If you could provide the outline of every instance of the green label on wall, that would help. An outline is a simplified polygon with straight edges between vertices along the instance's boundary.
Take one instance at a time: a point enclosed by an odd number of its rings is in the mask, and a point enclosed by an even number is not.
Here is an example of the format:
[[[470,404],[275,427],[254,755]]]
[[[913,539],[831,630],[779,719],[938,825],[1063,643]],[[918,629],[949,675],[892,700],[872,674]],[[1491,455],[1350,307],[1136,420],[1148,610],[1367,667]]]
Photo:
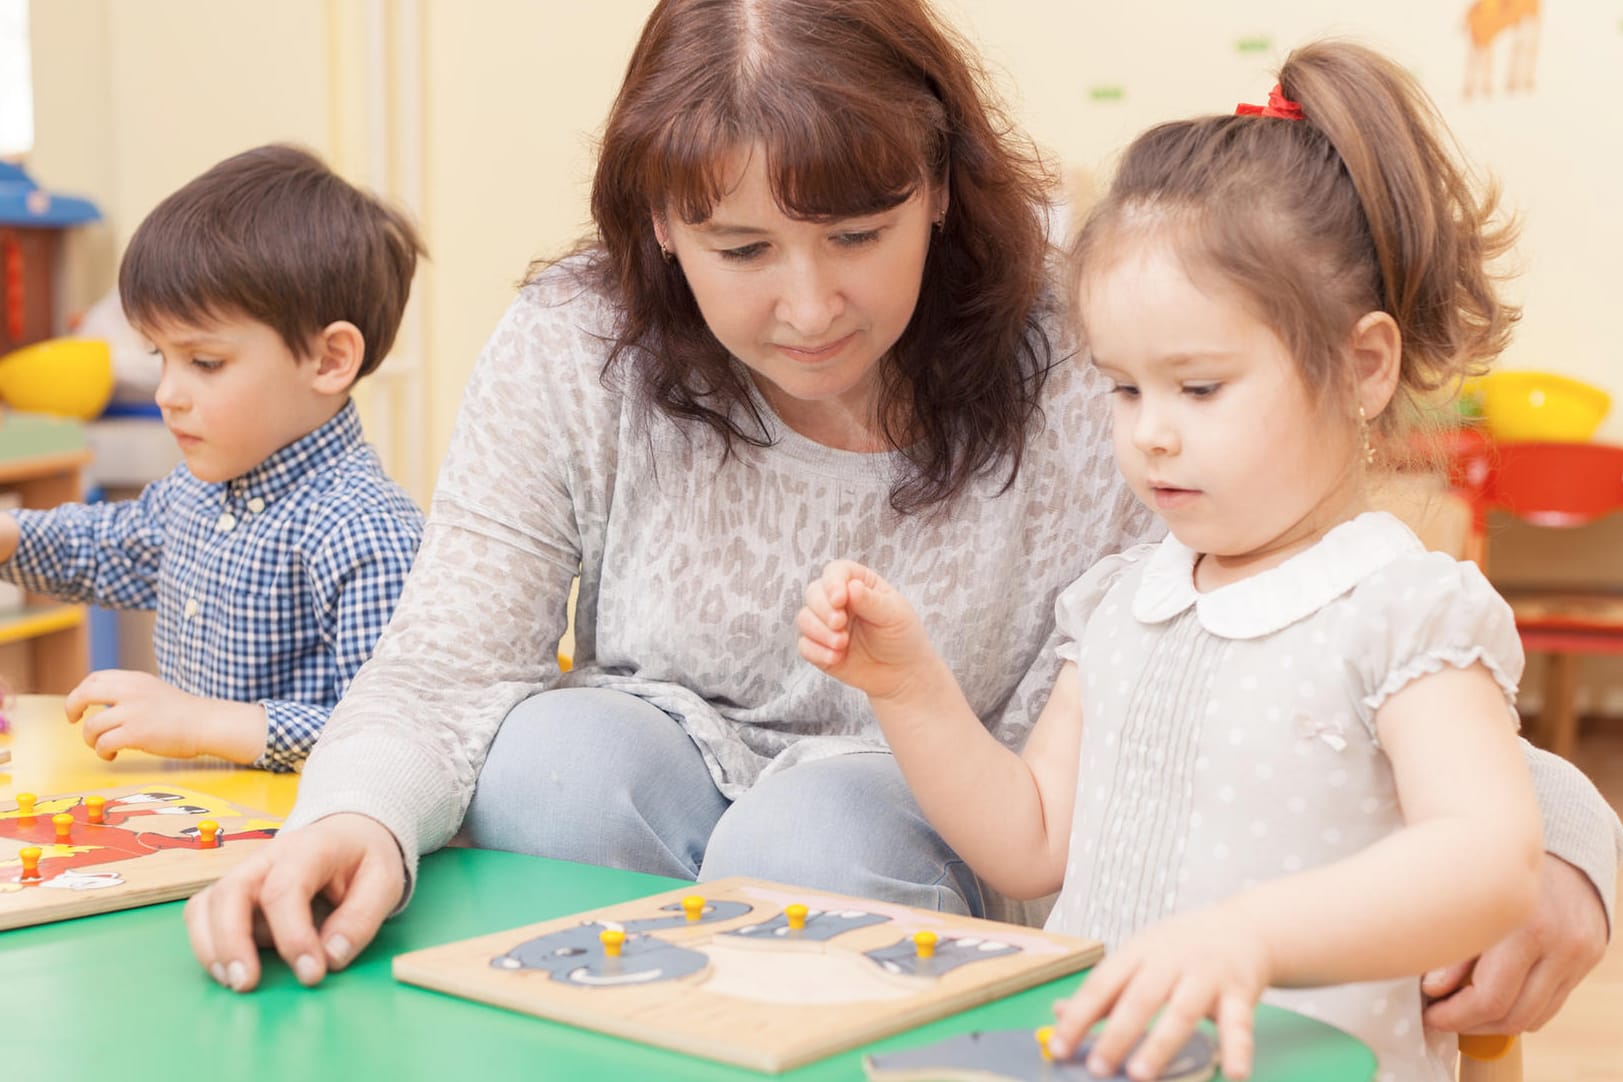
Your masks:
[[[1244,37],[1237,40],[1234,45],[1235,51],[1242,54],[1266,53],[1272,49],[1271,37],[1264,35],[1257,35],[1249,37]]]
[[[1125,88],[1119,85],[1101,85],[1089,88],[1088,97],[1092,100],[1098,102],[1109,102],[1120,101],[1125,98]]]

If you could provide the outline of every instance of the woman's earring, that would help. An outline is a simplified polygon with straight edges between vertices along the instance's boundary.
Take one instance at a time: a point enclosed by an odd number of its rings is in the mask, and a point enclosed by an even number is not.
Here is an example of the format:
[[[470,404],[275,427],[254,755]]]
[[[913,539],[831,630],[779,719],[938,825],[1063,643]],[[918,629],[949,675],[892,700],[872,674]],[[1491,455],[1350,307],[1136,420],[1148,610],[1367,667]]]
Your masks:
[[[664,262],[671,263],[674,258],[673,252],[662,242],[657,242]]]
[[[944,210],[934,221],[933,225],[936,232],[939,233],[944,232],[945,212]]]
[[[1364,407],[1360,405],[1358,415],[1360,426],[1362,460],[1366,466],[1371,466],[1375,463],[1376,452],[1371,439],[1371,427]]]

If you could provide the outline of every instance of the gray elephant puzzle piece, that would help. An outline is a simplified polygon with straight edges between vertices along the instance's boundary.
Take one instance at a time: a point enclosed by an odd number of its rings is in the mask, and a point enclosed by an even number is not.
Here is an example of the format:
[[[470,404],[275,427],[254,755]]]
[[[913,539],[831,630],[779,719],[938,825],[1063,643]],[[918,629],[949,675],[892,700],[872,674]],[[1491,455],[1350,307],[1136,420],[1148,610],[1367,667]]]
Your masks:
[[[511,971],[527,970],[547,972],[552,979],[583,987],[612,987],[680,979],[702,971],[709,962],[705,954],[647,935],[652,931],[732,919],[752,911],[749,904],[731,901],[707,902],[699,921],[689,921],[678,902],[661,908],[674,911],[671,917],[648,918],[615,924],[592,922],[556,931],[523,942],[506,953],[491,959],[491,967]],[[618,958],[608,959],[599,934],[608,927],[620,928],[628,935]]]
[[[720,934],[754,940],[773,938],[810,942],[825,943],[845,933],[859,928],[886,922],[890,919],[883,915],[858,911],[835,911],[809,910],[804,928],[794,932],[789,929],[786,916],[781,912],[763,923],[743,926]]]
[[[982,960],[1018,953],[1018,948],[1008,944],[982,938],[962,937],[938,940],[933,956],[927,959],[919,957],[916,945],[909,937],[889,946],[868,951],[865,955],[888,972],[921,977],[939,977],[957,968]]]
[[[1128,1082],[1123,1069],[1106,1077],[1089,1072],[1084,1065],[1093,1038],[1086,1039],[1073,1057],[1064,1061],[1045,1061],[1031,1029],[972,1032],[914,1049],[866,1056],[863,1063],[869,1079],[876,1082],[911,1071],[911,1078],[928,1071],[975,1072],[989,1078],[1006,1079],[1010,1082]],[[1167,1082],[1204,1082],[1215,1074],[1216,1045],[1205,1032],[1196,1031],[1159,1076]]]

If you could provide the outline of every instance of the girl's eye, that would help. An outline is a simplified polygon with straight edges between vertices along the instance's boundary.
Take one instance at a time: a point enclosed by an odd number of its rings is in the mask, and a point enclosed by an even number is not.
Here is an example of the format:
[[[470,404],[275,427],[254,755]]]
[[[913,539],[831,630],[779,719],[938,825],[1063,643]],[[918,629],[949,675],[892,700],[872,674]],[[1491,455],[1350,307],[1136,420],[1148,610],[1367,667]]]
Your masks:
[[[194,358],[192,361],[193,366],[205,372],[213,372],[219,370],[223,365],[223,361],[199,358]]]
[[[753,260],[765,251],[766,246],[763,242],[758,242],[736,248],[718,250],[718,254],[725,260],[736,262],[747,262]]]
[[[842,247],[853,248],[865,246],[874,242],[879,238],[881,230],[877,229],[848,232],[835,235],[836,243]]]
[[[1184,385],[1184,392],[1194,398],[1207,398],[1215,395],[1222,385],[1213,381],[1212,383],[1196,383]]]
[[[1110,393],[1117,396],[1127,398],[1137,398],[1139,393],[1139,389],[1133,385],[1118,383],[1113,383],[1110,389]]]

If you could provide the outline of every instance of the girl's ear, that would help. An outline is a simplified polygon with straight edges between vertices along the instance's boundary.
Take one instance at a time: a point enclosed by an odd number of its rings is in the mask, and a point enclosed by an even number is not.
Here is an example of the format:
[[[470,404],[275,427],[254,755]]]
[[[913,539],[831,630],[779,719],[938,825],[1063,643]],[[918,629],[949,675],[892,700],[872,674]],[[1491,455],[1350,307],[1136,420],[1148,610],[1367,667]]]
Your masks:
[[[356,325],[347,321],[335,321],[317,333],[312,352],[316,363],[312,378],[312,388],[323,394],[347,394],[357,377],[365,356],[365,343],[363,335]]]
[[[1385,311],[1370,311],[1357,321],[1350,337],[1349,350],[1354,367],[1356,402],[1371,420],[1387,408],[1396,390],[1401,369],[1402,351],[1402,334],[1394,319]]]

